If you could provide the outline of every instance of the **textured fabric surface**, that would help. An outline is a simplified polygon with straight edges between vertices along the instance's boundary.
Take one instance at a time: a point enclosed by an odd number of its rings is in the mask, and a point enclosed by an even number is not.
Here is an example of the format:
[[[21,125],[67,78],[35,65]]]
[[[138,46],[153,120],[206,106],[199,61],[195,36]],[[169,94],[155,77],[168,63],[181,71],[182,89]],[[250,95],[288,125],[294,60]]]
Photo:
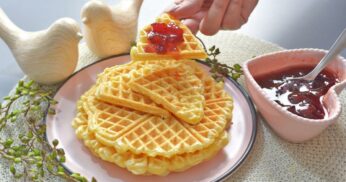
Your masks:
[[[254,147],[245,161],[226,181],[346,181],[346,113],[343,111],[338,121],[333,125],[329,127],[319,136],[309,141],[302,144],[292,144],[278,137],[270,128],[259,114],[257,135]],[[222,31],[215,36],[210,37],[201,35],[198,36],[205,42],[207,48],[215,45],[220,48],[221,53],[218,58],[221,62],[229,64],[241,63],[250,58],[266,53],[281,50],[279,46],[246,36],[238,33]],[[78,68],[79,69],[99,59],[86,48],[85,44],[81,44]],[[0,160],[0,181],[14,181],[9,172],[9,166],[4,160]],[[15,125],[14,130],[1,132],[0,136],[6,135],[10,132],[18,133],[24,129]],[[60,181],[62,180],[48,175],[45,181]],[[340,96],[342,103],[346,103],[346,92],[343,92]],[[16,108],[21,106],[20,102],[13,107]],[[243,84],[242,78],[239,83]],[[345,108],[345,104],[343,104],[342,108]]]

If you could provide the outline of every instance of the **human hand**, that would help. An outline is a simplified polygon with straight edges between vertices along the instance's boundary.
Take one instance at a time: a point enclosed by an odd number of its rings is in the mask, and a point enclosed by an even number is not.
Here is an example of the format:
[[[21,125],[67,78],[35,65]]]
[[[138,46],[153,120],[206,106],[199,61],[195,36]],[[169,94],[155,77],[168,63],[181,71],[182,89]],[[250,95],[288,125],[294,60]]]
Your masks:
[[[179,19],[183,19],[183,23],[189,27],[194,34],[199,30],[206,35],[213,35],[217,33],[220,29],[226,29],[230,30],[239,29],[242,25],[246,23],[251,13],[257,4],[258,0],[174,0],[174,4],[166,9],[165,11]]]

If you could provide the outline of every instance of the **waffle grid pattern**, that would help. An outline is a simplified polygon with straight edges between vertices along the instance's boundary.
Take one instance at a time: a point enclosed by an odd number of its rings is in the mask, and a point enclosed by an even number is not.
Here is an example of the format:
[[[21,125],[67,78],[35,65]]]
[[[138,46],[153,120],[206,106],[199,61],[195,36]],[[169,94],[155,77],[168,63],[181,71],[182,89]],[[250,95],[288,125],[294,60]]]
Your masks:
[[[194,124],[198,123],[203,117],[203,110],[205,103],[203,95],[203,88],[202,83],[193,73],[193,69],[185,69],[180,66],[178,67],[168,67],[160,69],[145,76],[140,77],[129,83],[130,87],[135,91],[147,96],[157,103],[161,105],[172,113],[177,117],[182,120],[189,123]]]
[[[222,148],[228,143],[228,137],[226,132],[223,132],[220,136],[217,141],[207,148],[190,153],[185,153],[180,155],[176,155],[169,158],[163,157],[152,157],[141,154],[134,154],[130,152],[123,153],[119,153],[118,151],[111,147],[104,145],[97,140],[93,132],[88,129],[88,114],[84,111],[83,107],[79,107],[77,116],[73,123],[78,138],[83,139],[85,145],[94,155],[99,157],[103,160],[114,163],[123,168],[126,168],[133,173],[139,175],[150,175],[154,174],[157,175],[164,176],[171,172],[176,172],[183,171],[191,167],[209,159],[213,156]]]

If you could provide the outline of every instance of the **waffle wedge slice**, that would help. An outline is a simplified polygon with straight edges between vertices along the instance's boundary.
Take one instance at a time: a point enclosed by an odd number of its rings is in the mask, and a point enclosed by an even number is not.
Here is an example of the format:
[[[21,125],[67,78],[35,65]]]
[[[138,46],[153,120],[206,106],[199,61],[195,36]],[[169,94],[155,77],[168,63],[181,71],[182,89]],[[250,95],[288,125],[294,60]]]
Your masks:
[[[121,106],[137,110],[148,113],[165,117],[169,117],[169,112],[162,108],[154,102],[148,97],[142,94],[137,93],[130,89],[128,83],[137,78],[142,77],[150,73],[159,68],[167,66],[180,65],[185,61],[165,60],[155,60],[157,61],[152,61],[134,62],[130,64],[126,65],[116,66],[99,76],[98,81],[99,86],[96,90],[96,95],[97,99],[101,100],[110,104]]]
[[[207,55],[198,40],[191,32],[188,27],[187,27],[178,20],[168,14],[163,14],[156,19],[156,23],[164,23],[168,24],[172,22],[183,30],[183,37],[184,41],[177,46],[177,51],[169,52],[165,54],[149,53],[145,51],[147,45],[149,45],[148,36],[148,32],[150,32],[152,28],[151,25],[145,26],[139,33],[139,37],[137,41],[137,46],[131,48],[131,58],[133,61],[154,60],[161,59],[159,60],[166,59],[206,59]]]
[[[174,66],[162,68],[144,76],[138,78],[129,83],[130,88],[135,91],[149,97],[158,104],[162,105],[166,109],[172,113],[181,120],[191,124],[195,124],[201,121],[204,114],[203,110],[205,103],[203,95],[203,86],[201,80],[197,78],[194,74],[193,70],[188,67],[180,65],[182,66]]]

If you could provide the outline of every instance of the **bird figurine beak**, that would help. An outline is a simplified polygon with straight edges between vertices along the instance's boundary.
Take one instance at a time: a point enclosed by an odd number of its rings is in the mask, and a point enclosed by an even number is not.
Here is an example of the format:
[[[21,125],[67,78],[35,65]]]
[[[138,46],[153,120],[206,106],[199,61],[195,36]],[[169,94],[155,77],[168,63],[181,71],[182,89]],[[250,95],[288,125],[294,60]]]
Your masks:
[[[84,17],[82,20],[83,23],[86,24],[89,22],[87,17]]]
[[[81,40],[83,37],[82,33],[80,32],[78,32],[77,35],[78,40]]]

